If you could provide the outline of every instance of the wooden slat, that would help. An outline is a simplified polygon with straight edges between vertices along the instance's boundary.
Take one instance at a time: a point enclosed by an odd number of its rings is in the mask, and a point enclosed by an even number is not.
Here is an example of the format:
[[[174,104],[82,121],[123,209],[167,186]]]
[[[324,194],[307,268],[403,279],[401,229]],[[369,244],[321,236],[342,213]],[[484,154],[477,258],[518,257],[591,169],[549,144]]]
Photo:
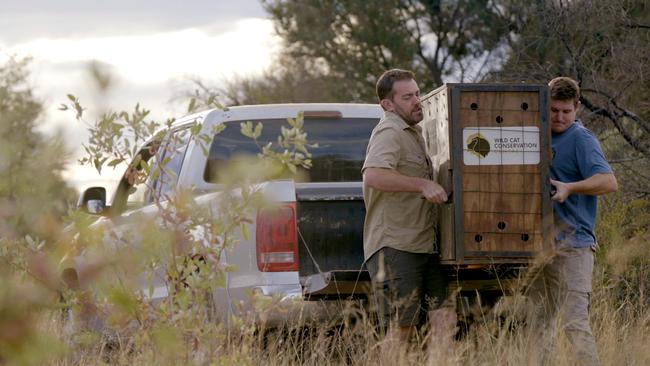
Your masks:
[[[438,247],[441,258],[448,260],[455,259],[456,256],[454,242],[453,209],[453,205],[438,205],[439,209],[438,213],[439,221],[439,238]]]
[[[473,192],[463,192],[463,209],[465,214],[473,212],[521,213],[536,214],[541,212],[541,198],[540,194],[527,194],[505,193]]]
[[[539,115],[532,112],[527,112],[523,113],[515,112],[504,113],[497,111],[480,111],[460,110],[459,127],[462,129],[469,127],[501,127],[506,128],[511,127],[534,126],[539,127],[540,125]],[[496,122],[498,116],[503,118],[501,123]]]
[[[460,96],[461,104],[459,107],[460,111],[466,109],[471,110],[471,103],[478,103],[478,110],[502,110],[523,111],[521,106],[524,102],[528,104],[528,108],[526,111],[539,112],[539,93],[535,92],[480,92],[462,91]]]
[[[470,127],[505,127],[538,126],[540,125],[539,117],[539,112],[534,112],[491,110],[480,110],[474,111],[465,109],[461,111],[460,118],[460,124],[461,128]],[[501,123],[497,122],[497,117],[501,117]]]
[[[501,233],[484,233],[466,232],[464,235],[464,245],[465,251],[495,252],[504,251],[510,251],[539,252],[542,248],[542,235],[540,234],[529,233],[529,237],[528,241],[522,241],[521,234]],[[475,237],[478,234],[482,236],[482,242],[476,242]]]
[[[485,169],[488,170],[480,173],[465,173],[462,180],[464,184],[462,188],[464,192],[476,192],[480,191],[485,192],[520,193],[541,193],[541,178],[540,174],[534,173],[504,173],[498,169]]]
[[[539,164],[535,165],[529,165],[462,165],[462,174],[473,173],[492,173],[519,174],[538,174],[541,172],[541,168]]]
[[[492,213],[464,213],[464,228],[466,232],[493,232],[519,234],[524,233],[542,234],[542,214],[522,214]],[[500,223],[503,223],[503,229],[498,228]]]

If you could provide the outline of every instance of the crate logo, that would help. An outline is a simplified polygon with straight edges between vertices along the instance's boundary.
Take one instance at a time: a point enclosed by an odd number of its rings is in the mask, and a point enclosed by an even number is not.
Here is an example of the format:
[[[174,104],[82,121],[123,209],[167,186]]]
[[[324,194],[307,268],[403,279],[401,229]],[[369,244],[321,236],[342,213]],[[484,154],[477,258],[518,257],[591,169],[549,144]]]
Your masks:
[[[468,127],[463,129],[463,161],[465,165],[530,165],[539,164],[541,155],[540,150],[540,143],[539,128],[535,126],[512,126],[508,127]]]
[[[475,155],[480,158],[485,158],[490,152],[490,144],[488,140],[484,136],[479,133],[477,133],[469,136],[467,140],[467,147],[471,153]]]

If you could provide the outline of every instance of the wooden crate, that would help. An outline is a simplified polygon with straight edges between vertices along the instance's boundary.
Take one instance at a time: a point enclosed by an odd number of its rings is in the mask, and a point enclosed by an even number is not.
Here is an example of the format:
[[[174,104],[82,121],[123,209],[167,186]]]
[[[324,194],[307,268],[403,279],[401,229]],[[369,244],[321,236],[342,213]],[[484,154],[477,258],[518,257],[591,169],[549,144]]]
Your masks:
[[[547,86],[535,84],[447,84],[422,97],[424,116],[422,126],[428,153],[432,159],[437,181],[449,192],[453,192],[451,203],[438,206],[438,244],[443,263],[454,264],[526,262],[541,251],[551,247],[553,222],[550,195],[549,166],[551,157],[550,140],[549,99]]]

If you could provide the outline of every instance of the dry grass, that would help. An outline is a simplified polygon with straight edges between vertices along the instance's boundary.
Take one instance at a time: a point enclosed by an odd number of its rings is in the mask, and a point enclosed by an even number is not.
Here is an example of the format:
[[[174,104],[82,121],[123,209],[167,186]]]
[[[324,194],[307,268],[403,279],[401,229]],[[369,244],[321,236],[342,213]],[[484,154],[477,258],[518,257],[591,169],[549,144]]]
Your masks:
[[[172,346],[166,352],[151,344],[146,347],[139,347],[128,341],[117,349],[105,342],[75,347],[66,359],[54,363],[60,365],[93,365],[102,363],[143,365],[154,364],[280,365],[292,364],[313,365],[409,365],[413,364],[448,365],[514,365],[539,364],[542,355],[532,346],[526,331],[522,329],[507,331],[493,324],[485,323],[476,326],[468,336],[456,342],[453,352],[437,353],[435,358],[429,356],[436,344],[428,339],[415,342],[407,349],[388,349],[375,337],[371,326],[363,324],[351,328],[317,329],[295,329],[275,332],[264,336],[257,334],[230,334],[227,340],[222,337],[215,337],[211,346],[203,344],[193,349],[186,343],[190,350]],[[650,352],[646,349],[650,341],[650,318],[646,312],[641,319],[622,319],[614,315],[602,317],[594,316],[594,329],[596,333],[603,365],[647,365],[650,361]],[[551,365],[573,365],[570,347],[562,337],[557,353],[551,358]],[[610,313],[615,310],[601,303],[599,309]]]
[[[114,364],[127,365],[285,365],[289,364],[318,365],[538,365],[544,357],[551,365],[574,365],[571,346],[562,333],[557,335],[558,345],[553,354],[545,354],[540,351],[536,337],[525,323],[525,313],[532,308],[523,295],[506,296],[490,311],[478,312],[470,329],[449,346],[439,339],[419,333],[407,347],[400,347],[380,336],[370,313],[357,304],[347,304],[342,311],[345,321],[320,323],[316,327],[305,323],[272,330],[253,327],[245,319],[234,320],[231,327],[209,320],[204,308],[192,306],[177,307],[167,312],[156,310],[147,312],[138,307],[125,307],[130,312],[139,312],[139,322],[124,323],[126,313],[112,314],[123,325],[121,331],[104,334],[74,332],[68,326],[59,308],[42,310],[43,303],[56,303],[57,299],[22,297],[24,304],[39,309],[29,320],[33,330],[24,337],[25,342],[12,353],[0,348],[1,355],[8,355],[11,363],[27,364],[82,365]],[[650,241],[641,224],[624,234],[626,213],[619,210],[606,210],[603,220],[608,220],[599,235],[607,245],[601,248],[594,274],[594,291],[592,295],[591,320],[603,365],[646,365],[650,364],[650,256]],[[2,345],[7,344],[9,325],[15,324],[16,316],[3,318],[0,311]],[[3,306],[20,315],[20,310],[10,306],[21,288],[10,290],[7,286]],[[267,304],[259,311],[272,311],[273,307]]]
[[[65,358],[53,362],[58,365],[93,365],[102,363],[140,365],[158,364],[237,365],[285,365],[290,364],[317,365],[535,365],[541,362],[542,357],[521,317],[526,305],[524,297],[512,296],[501,301],[493,312],[487,313],[476,321],[466,335],[454,342],[452,349],[439,350],[440,339],[416,338],[407,348],[391,346],[379,336],[373,323],[364,312],[352,307],[348,308],[350,316],[345,324],[322,324],[318,327],[298,326],[282,329],[262,331],[243,324],[228,331],[216,323],[206,324],[198,337],[183,338],[174,329],[139,330],[124,338],[114,337],[109,340],[91,336],[69,335],[65,340],[68,345],[74,344]],[[645,304],[638,302],[639,297],[617,292],[600,265],[597,275],[592,307],[592,324],[597,340],[601,359],[604,365],[650,365],[650,312]],[[573,365],[571,347],[560,333],[557,353],[550,355],[550,365]],[[61,324],[53,321],[50,326],[57,327]]]

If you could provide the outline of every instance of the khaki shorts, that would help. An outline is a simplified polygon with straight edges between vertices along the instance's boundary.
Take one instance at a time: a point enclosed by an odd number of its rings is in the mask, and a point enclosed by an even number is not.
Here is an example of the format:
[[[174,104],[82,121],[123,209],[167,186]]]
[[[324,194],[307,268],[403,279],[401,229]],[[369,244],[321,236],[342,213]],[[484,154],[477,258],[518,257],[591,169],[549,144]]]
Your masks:
[[[415,253],[407,252],[384,246],[365,262],[371,277],[381,326],[387,326],[391,320],[396,320],[400,326],[422,325],[425,321],[427,311],[439,308],[447,296],[447,281],[441,269],[439,258],[438,254]]]

